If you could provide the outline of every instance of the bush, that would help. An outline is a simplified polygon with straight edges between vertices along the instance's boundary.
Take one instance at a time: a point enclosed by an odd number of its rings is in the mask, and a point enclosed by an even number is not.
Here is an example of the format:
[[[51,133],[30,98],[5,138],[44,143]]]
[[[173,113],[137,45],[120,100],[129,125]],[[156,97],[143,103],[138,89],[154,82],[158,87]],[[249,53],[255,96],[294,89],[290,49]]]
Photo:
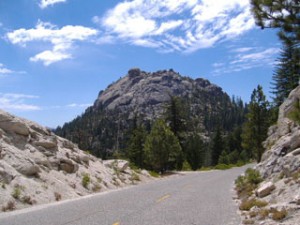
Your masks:
[[[16,209],[16,205],[14,201],[9,201],[6,205],[2,207],[2,211],[4,212],[8,211],[12,211]]]
[[[136,181],[140,181],[140,178],[138,174],[134,172],[132,172],[131,175],[130,179],[132,182]]]
[[[153,177],[157,178],[161,176],[156,172],[154,171],[149,171],[149,174]]]
[[[30,196],[23,196],[21,199],[22,202],[27,204],[32,205],[36,203],[36,202],[33,198],[32,200]]]
[[[60,193],[56,192],[54,192],[55,199],[56,201],[60,201],[62,197]]]
[[[288,214],[288,212],[284,209],[283,209],[279,211],[276,209],[272,209],[271,211],[272,215],[272,219],[276,221],[280,221],[285,218]]]
[[[249,183],[252,184],[256,185],[263,181],[263,180],[260,175],[260,174],[257,170],[250,168],[248,168],[245,173],[246,178]]]
[[[251,198],[253,199],[247,199],[241,202],[240,207],[239,205],[239,209],[244,211],[248,211],[253,207],[255,206],[259,208],[265,207],[268,203],[267,202],[255,199]]]
[[[87,188],[91,181],[90,176],[89,174],[85,173],[84,172],[82,179],[82,183],[83,187]]]
[[[18,186],[16,186],[13,191],[11,195],[12,195],[12,197],[16,199],[20,199],[21,191],[20,187]]]
[[[189,162],[185,160],[183,163],[182,170],[185,171],[191,171],[192,169],[189,163],[187,163]]]
[[[240,198],[247,197],[251,196],[251,195],[253,191],[263,179],[261,177],[258,171],[250,168],[248,169],[247,169],[244,176],[240,176],[235,180],[236,190],[239,197]]]

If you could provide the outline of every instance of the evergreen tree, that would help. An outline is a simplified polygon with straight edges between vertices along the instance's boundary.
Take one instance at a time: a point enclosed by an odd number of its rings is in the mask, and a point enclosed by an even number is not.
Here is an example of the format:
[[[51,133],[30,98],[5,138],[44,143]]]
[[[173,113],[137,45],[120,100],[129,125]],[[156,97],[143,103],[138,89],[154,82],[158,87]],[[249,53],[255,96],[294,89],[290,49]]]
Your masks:
[[[159,119],[154,124],[149,135],[147,136],[144,148],[145,160],[146,165],[150,168],[158,172],[162,172],[166,170],[176,168],[179,159],[182,158],[182,151],[181,147],[177,138],[164,121]]]
[[[165,120],[168,124],[171,130],[179,140],[182,138],[182,133],[186,131],[186,124],[188,107],[184,104],[181,98],[174,96],[170,96],[170,100],[167,104],[165,114]]]
[[[298,86],[299,82],[300,74],[300,48],[294,47],[290,44],[285,43],[283,46],[280,57],[278,61],[277,67],[275,72],[273,75],[273,92],[271,92],[275,95],[274,99],[275,107],[279,107],[288,96],[291,91]]]
[[[196,170],[200,168],[203,164],[204,160],[204,153],[205,155],[204,148],[204,144],[200,136],[196,134],[193,134],[187,138],[187,140],[185,144],[186,154],[186,159],[190,166],[191,166],[192,170]]]
[[[242,140],[242,144],[243,148],[247,151],[249,158],[255,158],[259,163],[264,150],[262,143],[266,138],[267,134],[268,128],[270,124],[269,120],[268,101],[267,101],[262,88],[259,84],[256,89],[254,89],[251,96],[251,100],[249,106],[249,111],[247,115],[247,120],[243,127]]]
[[[224,144],[221,132],[220,128],[219,130],[218,128],[212,140],[211,154],[211,162],[212,166],[214,166],[218,164],[219,158],[224,149]]]
[[[134,163],[135,165],[141,168],[144,168],[144,146],[147,135],[147,133],[144,127],[143,125],[135,127],[131,134],[127,148],[126,153],[127,157],[129,158],[130,162]]]
[[[284,42],[288,42],[294,45],[299,45],[300,37],[300,19],[299,15],[300,11],[300,0],[251,0],[252,11],[255,18],[256,24],[262,28],[262,29],[267,28],[280,28],[279,36]]]

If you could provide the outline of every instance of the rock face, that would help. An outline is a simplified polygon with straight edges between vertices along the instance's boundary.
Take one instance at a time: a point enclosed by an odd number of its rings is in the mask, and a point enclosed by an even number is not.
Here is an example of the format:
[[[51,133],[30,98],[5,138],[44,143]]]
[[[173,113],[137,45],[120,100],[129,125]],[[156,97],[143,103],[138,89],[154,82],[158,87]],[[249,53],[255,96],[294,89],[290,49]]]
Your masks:
[[[284,103],[280,106],[277,124],[269,128],[269,132],[267,140],[264,143],[266,150],[262,157],[262,161],[256,167],[265,179],[265,183],[257,190],[257,196],[263,200],[268,202],[268,208],[287,211],[288,216],[279,223],[283,225],[300,224],[299,198],[300,194],[300,126],[298,121],[300,114],[299,102],[300,100],[300,85],[294,90],[292,91]],[[265,225],[274,224],[274,221],[267,219],[263,223],[260,221],[254,224],[265,224]]]
[[[296,172],[300,169],[300,156],[299,152],[300,144],[300,130],[299,121],[295,121],[294,117],[298,112],[300,116],[299,104],[300,98],[300,85],[294,90],[292,91],[286,101],[280,106],[278,119],[277,124],[269,128],[268,139],[263,143],[266,150],[262,157],[262,161],[257,167],[265,178],[277,176],[277,175],[283,173],[286,177]]]
[[[11,210],[15,208],[22,208],[34,204],[48,203],[54,201],[82,196],[95,192],[108,190],[151,179],[147,176],[143,174],[138,174],[130,169],[126,161],[115,161],[105,162],[79,149],[76,145],[69,141],[55,135],[49,130],[38,125],[30,121],[16,117],[0,110],[0,210],[5,211]]]
[[[78,143],[81,148],[90,150],[93,154],[98,155],[104,158],[123,146],[127,130],[136,118],[142,120],[146,128],[156,119],[162,116],[166,108],[166,103],[170,101],[171,96],[175,96],[184,99],[184,102],[189,104],[188,109],[189,119],[193,120],[192,124],[205,133],[210,129],[212,130],[219,125],[218,120],[222,123],[226,123],[226,116],[231,112],[235,111],[228,95],[222,91],[222,89],[206,80],[199,78],[195,80],[181,75],[173,70],[163,70],[152,73],[145,72],[135,68],[128,71],[128,74],[114,83],[108,86],[106,90],[100,92],[93,106],[87,109],[85,113],[71,122],[56,130],[56,134]],[[84,133],[79,131],[84,129]]]

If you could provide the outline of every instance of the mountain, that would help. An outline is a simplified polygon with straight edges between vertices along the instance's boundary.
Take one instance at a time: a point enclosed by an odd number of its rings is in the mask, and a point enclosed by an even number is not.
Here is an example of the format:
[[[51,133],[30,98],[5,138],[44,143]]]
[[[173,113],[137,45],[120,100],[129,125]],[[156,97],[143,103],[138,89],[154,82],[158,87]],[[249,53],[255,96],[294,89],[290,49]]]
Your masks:
[[[36,204],[40,204],[72,198],[129,185],[139,182],[149,180],[149,176],[145,170],[140,173],[135,172],[129,168],[127,161],[121,160],[112,160],[104,161],[95,157],[90,154],[79,149],[77,145],[67,140],[57,136],[49,130],[33,122],[20,118],[14,116],[0,110],[0,208],[3,211],[8,211],[25,207]]]
[[[153,121],[164,116],[167,107],[172,97],[177,97],[182,100],[184,109],[186,116],[186,124],[190,131],[196,131],[207,137],[219,127],[225,132],[231,130],[235,124],[241,124],[244,118],[244,106],[242,100],[232,101],[230,98],[221,88],[204,79],[193,79],[183,76],[172,70],[162,70],[151,73],[143,71],[137,68],[129,69],[126,75],[110,85],[103,91],[100,92],[93,106],[89,107],[84,113],[62,127],[57,128],[56,133],[61,136],[78,143],[82,149],[87,149],[95,155],[105,158],[109,157],[116,152],[123,151],[126,147],[126,142],[132,128],[137,123],[142,123],[149,131]]]

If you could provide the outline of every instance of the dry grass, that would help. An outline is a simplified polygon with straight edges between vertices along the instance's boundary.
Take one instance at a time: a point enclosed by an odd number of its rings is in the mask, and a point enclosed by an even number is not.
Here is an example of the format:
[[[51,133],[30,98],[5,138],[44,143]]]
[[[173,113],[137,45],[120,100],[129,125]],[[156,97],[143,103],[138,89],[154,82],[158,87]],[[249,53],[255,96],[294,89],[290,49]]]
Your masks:
[[[260,200],[253,198],[251,199],[246,199],[242,201],[239,207],[239,209],[245,211],[249,211],[252,207],[257,206],[255,207],[261,208],[266,206],[269,204],[265,201]]]
[[[279,210],[275,209],[271,209],[270,211],[272,214],[272,219],[276,221],[280,221],[284,219],[288,214],[287,210],[285,209]]]

